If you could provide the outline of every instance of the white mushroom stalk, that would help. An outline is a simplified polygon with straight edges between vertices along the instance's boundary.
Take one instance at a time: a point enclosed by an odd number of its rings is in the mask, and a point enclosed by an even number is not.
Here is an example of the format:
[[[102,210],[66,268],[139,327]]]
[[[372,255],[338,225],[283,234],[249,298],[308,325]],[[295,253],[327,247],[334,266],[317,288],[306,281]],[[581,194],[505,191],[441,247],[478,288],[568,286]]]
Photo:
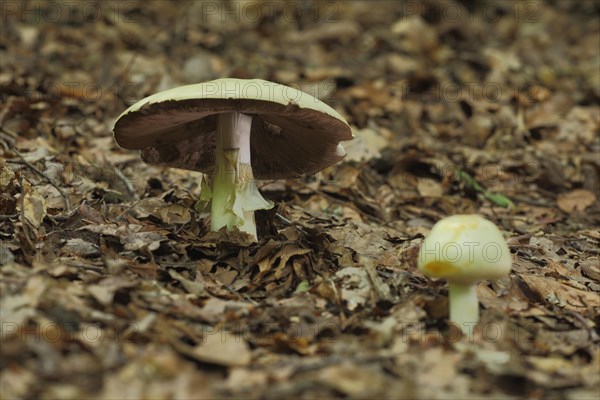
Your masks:
[[[225,227],[229,230],[235,227],[257,238],[254,210],[269,209],[273,207],[273,203],[264,199],[258,190],[252,171],[250,145],[250,139],[252,120],[252,116],[237,112],[229,112],[218,115],[216,138],[216,158],[215,172],[212,178],[211,229],[215,231]]]
[[[449,317],[451,321],[461,327],[461,330],[466,331],[477,323],[479,319],[479,305],[476,287],[474,284],[466,284],[455,282],[448,282],[449,298]]]

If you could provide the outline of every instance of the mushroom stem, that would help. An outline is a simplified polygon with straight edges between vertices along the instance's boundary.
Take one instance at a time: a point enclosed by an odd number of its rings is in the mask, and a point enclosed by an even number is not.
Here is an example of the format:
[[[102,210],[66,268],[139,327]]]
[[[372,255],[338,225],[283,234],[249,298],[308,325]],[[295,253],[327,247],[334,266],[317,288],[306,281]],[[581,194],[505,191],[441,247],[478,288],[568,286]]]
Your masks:
[[[478,322],[479,316],[479,304],[476,289],[476,285],[453,282],[449,282],[449,295],[450,317],[450,321],[458,325],[464,333],[466,332]]]
[[[250,154],[250,137],[252,121],[252,116],[237,112],[218,114],[216,134],[216,166],[213,178],[211,213],[211,227],[215,232],[224,226],[230,231],[235,225],[239,230],[244,231],[257,238],[254,211],[258,209],[267,209],[272,207],[272,203],[265,200],[258,191],[253,177]]]

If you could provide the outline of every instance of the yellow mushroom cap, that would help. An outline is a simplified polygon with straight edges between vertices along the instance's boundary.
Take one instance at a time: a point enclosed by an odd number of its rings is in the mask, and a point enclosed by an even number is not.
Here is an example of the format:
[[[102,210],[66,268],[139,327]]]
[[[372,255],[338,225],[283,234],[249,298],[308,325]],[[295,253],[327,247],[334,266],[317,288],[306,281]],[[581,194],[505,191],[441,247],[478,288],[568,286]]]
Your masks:
[[[508,274],[511,268],[511,255],[507,244],[500,230],[491,222],[478,215],[457,215],[441,219],[434,225],[422,244],[419,254],[418,267],[427,276],[447,279],[449,282],[470,283],[487,279],[497,279]]]

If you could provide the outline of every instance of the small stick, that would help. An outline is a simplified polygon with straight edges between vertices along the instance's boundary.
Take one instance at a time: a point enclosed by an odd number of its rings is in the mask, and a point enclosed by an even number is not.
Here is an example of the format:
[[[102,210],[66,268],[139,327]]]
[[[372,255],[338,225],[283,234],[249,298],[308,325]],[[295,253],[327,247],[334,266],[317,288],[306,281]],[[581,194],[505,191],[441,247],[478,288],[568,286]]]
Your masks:
[[[276,213],[275,216],[279,218],[281,220],[286,224],[295,228],[301,232],[306,235],[307,233],[299,224],[295,224],[291,221],[279,213]]]
[[[139,198],[132,184],[129,180],[121,171],[118,167],[113,167],[116,173],[118,178],[125,184],[126,188],[131,196],[135,199],[133,200],[138,200]]]
[[[10,130],[4,127],[0,126],[0,140],[0,145],[1,143],[3,148],[7,151],[9,150],[9,146],[14,146],[17,136],[17,134]]]

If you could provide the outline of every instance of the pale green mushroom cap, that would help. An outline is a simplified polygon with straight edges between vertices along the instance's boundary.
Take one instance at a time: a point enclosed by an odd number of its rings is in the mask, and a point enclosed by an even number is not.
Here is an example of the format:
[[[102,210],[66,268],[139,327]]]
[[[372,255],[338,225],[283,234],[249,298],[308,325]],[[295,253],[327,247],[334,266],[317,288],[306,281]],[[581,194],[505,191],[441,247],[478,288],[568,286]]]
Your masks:
[[[454,282],[467,284],[486,279],[496,279],[508,275],[511,269],[512,257],[506,241],[498,228],[491,222],[478,215],[455,215],[441,220],[436,223],[426,237],[419,252],[418,267],[427,276],[439,278],[444,278],[450,282]]]
[[[142,150],[142,158],[148,163],[203,172],[211,174],[215,163],[215,136],[217,115],[221,113],[236,112],[252,115],[251,142],[251,157],[253,174],[256,179],[273,179],[297,177],[303,174],[313,174],[341,160],[346,154],[339,142],[353,139],[350,127],[342,116],[331,107],[312,96],[294,88],[258,79],[236,79],[228,78],[174,88],[157,93],[141,100],[130,107],[118,118],[114,128],[115,139],[119,145],[127,149]]]
[[[338,112],[325,103],[306,93],[291,87],[260,79],[247,79],[223,78],[202,83],[182,86],[159,92],[145,98],[132,105],[118,117],[120,118],[132,112],[138,111],[147,105],[171,101],[193,100],[197,99],[230,100],[246,100],[250,99],[266,101],[286,106],[291,103],[296,105],[300,108],[307,108],[324,113],[343,121],[345,120]]]

